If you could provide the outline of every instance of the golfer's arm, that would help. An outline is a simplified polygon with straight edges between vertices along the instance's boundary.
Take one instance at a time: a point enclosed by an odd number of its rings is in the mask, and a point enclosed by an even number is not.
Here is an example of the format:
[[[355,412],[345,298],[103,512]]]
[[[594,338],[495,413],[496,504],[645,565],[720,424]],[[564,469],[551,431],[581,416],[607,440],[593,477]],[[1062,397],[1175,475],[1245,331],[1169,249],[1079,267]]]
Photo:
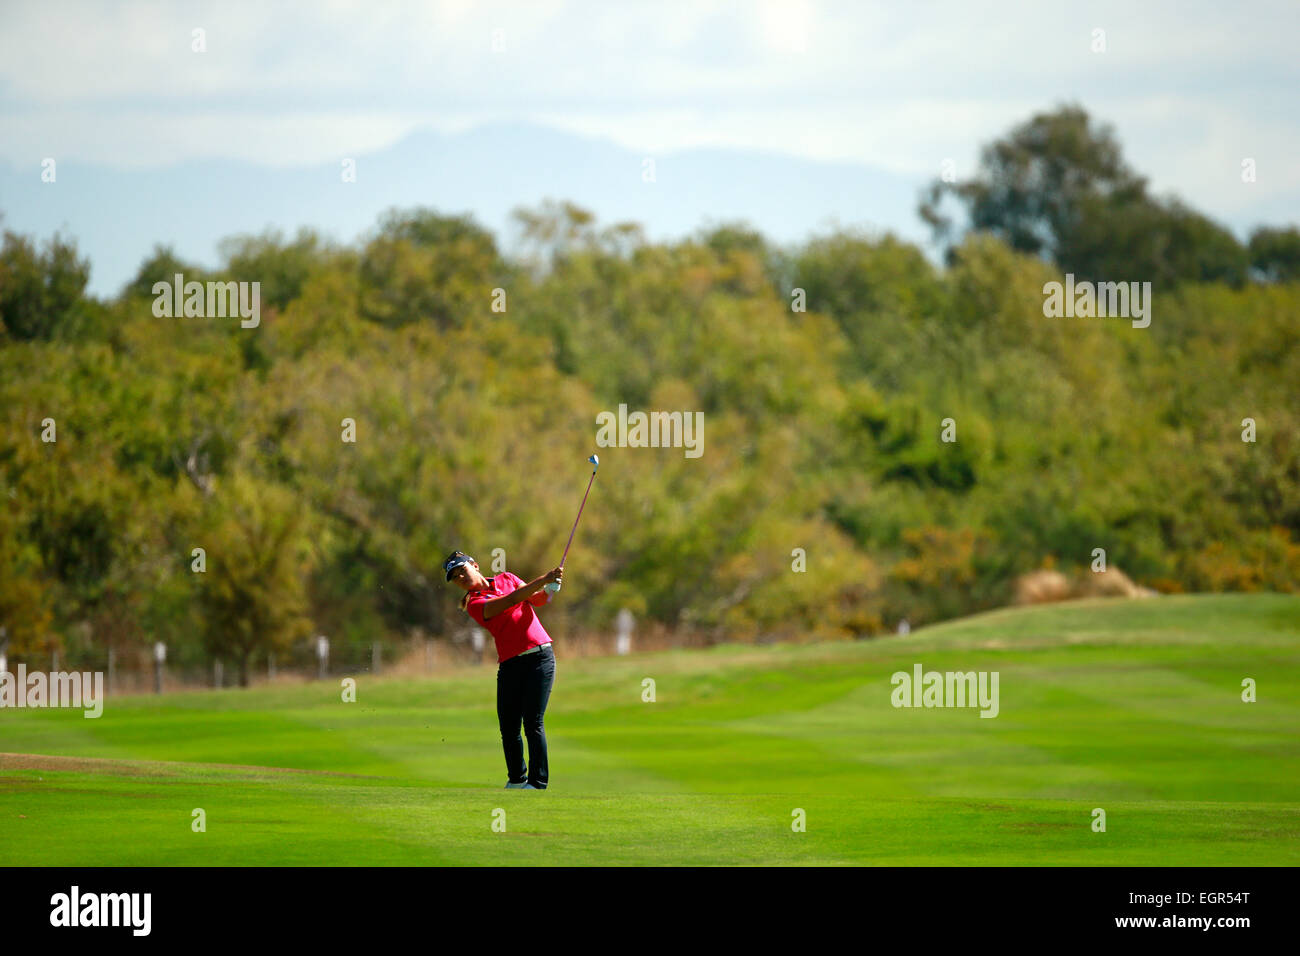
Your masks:
[[[510,593],[486,602],[483,606],[483,615],[485,620],[522,602],[541,590],[543,585],[540,577]]]

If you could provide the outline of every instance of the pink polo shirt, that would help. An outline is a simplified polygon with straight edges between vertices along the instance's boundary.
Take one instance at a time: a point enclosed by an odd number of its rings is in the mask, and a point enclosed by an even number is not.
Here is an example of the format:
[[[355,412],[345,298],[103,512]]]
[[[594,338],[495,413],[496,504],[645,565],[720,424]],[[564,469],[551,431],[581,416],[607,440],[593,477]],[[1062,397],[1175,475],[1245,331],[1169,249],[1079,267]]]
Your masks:
[[[488,579],[488,589],[472,593],[465,610],[478,623],[487,629],[495,640],[499,664],[535,646],[551,643],[551,639],[532,608],[549,603],[550,594],[544,590],[485,620],[483,616],[483,607],[488,601],[517,590],[528,583],[509,572],[502,572]]]

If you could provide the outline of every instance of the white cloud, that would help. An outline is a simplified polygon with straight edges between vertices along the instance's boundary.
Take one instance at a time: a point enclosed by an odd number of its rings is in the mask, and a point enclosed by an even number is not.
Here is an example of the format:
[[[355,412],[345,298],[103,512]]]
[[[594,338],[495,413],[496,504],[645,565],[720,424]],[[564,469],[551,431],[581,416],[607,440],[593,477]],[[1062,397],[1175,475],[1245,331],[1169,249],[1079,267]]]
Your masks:
[[[1078,99],[1098,118],[1115,121],[1129,157],[1158,187],[1182,191],[1193,204],[1221,210],[1300,187],[1300,109],[1293,94],[1300,81],[1293,48],[1300,7],[1284,3],[1245,5],[1104,2],[1091,5],[941,2],[921,6],[802,0],[702,0],[625,4],[547,0],[485,4],[454,0],[425,4],[333,0],[327,3],[7,3],[0,11],[0,158],[25,163],[44,155],[138,166],[206,156],[234,157],[275,165],[324,161],[381,148],[421,125],[446,130],[507,117],[548,123],[650,153],[713,145],[772,150],[819,159],[858,161],[905,173],[931,174],[945,156],[969,167],[979,145],[1037,111]],[[1220,173],[1255,154],[1262,170],[1258,189],[1246,197]],[[206,28],[208,53],[190,52],[190,30]],[[1107,53],[1088,50],[1094,26],[1107,30]],[[491,34],[500,29],[506,49],[494,54]]]

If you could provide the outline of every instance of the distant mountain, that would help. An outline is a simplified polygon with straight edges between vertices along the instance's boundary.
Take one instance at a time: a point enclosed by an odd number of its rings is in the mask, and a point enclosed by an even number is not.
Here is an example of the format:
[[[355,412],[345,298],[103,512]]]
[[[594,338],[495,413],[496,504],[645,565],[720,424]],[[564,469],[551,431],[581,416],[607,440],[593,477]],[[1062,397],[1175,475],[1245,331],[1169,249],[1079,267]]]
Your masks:
[[[858,164],[817,162],[775,154],[725,149],[699,149],[655,157],[655,183],[642,182],[643,155],[612,144],[539,126],[497,124],[453,135],[419,131],[385,150],[356,157],[356,183],[342,183],[340,161],[288,169],[221,160],[188,162],[158,169],[128,170],[69,162],[58,164],[56,184],[41,183],[39,166],[20,170],[0,164],[0,210],[5,228],[45,239],[57,230],[73,237],[92,264],[90,291],[100,296],[116,295],[157,242],[172,244],[180,257],[209,267],[218,263],[217,241],[235,234],[260,232],[272,225],[290,235],[301,225],[313,226],[337,241],[351,242],[370,229],[387,207],[427,205],[452,214],[470,212],[509,249],[509,212],[518,205],[535,206],[545,199],[569,200],[595,213],[599,224],[630,220],[642,223],[651,239],[677,238],[719,221],[745,219],[775,242],[794,242],[839,223],[891,232],[921,242],[928,236],[914,209],[923,182]]]

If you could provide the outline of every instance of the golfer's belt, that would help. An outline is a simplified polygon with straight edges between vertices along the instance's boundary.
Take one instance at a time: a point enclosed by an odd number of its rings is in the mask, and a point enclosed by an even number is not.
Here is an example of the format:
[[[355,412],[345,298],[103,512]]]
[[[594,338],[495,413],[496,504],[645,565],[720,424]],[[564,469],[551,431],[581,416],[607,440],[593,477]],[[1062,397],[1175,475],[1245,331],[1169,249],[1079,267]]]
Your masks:
[[[522,656],[540,651],[541,649],[547,645],[537,645],[525,651],[521,652],[518,656]]]

